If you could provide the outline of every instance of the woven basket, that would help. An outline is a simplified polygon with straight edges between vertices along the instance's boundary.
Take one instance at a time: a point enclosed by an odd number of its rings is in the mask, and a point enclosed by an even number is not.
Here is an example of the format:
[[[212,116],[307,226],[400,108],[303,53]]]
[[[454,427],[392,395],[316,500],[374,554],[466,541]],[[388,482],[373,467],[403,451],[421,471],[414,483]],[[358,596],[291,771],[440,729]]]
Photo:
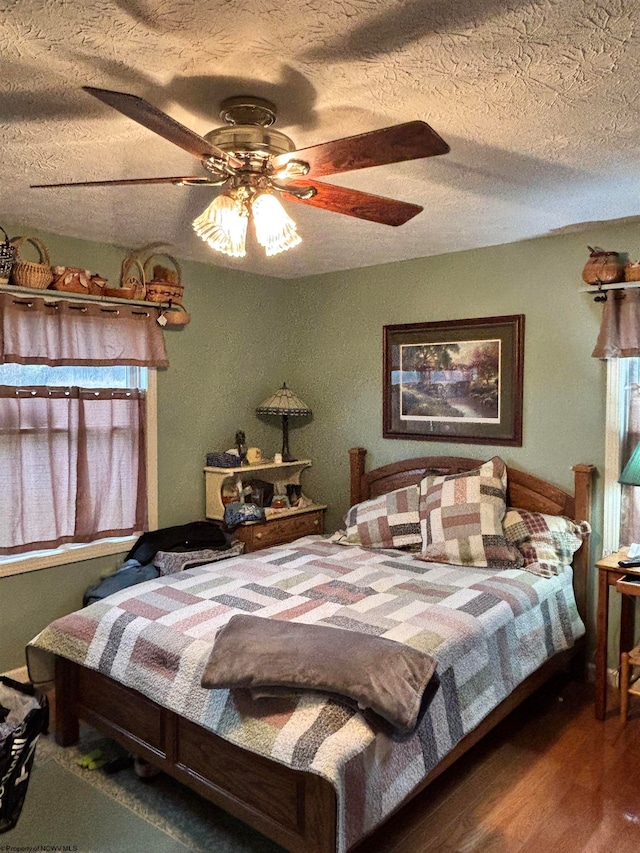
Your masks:
[[[625,281],[632,281],[630,282],[640,281],[640,261],[636,262],[630,262],[625,265]]]
[[[10,241],[6,231],[0,225],[0,229],[5,237],[4,243],[0,243],[0,283],[6,283],[8,282],[15,259],[15,248]]]
[[[161,316],[166,320],[164,325],[173,326],[185,326],[189,324],[191,320],[191,316],[182,305],[178,303],[174,303],[171,308],[164,310]]]
[[[15,260],[11,273],[11,283],[17,286],[41,289],[46,289],[51,283],[54,277],[47,248],[42,241],[36,237],[28,236],[21,236],[11,241],[15,249]],[[20,250],[24,242],[29,242],[37,249],[40,257],[40,263],[23,260],[20,255]]]
[[[92,277],[91,272],[80,268],[57,266],[53,268],[54,277],[50,289],[62,292],[96,295],[102,296],[104,292],[104,284],[106,280],[98,276]]]
[[[146,291],[144,268],[138,258],[134,256],[128,256],[123,260],[120,279],[121,286],[117,288],[105,288],[104,295],[108,298],[114,298],[144,300]]]
[[[147,283],[146,288],[146,300],[154,302],[164,303],[168,302],[181,303],[184,291],[184,287],[181,282],[182,273],[179,263],[173,256],[164,253],[149,255],[144,264],[144,272]],[[173,271],[161,265],[155,265],[151,273],[151,260],[161,257],[168,259],[173,266]]]

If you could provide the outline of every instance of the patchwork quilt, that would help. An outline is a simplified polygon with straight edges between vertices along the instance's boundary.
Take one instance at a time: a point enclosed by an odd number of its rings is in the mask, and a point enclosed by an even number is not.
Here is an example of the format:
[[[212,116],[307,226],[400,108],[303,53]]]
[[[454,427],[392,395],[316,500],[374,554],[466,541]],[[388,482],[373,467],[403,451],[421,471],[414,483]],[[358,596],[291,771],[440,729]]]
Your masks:
[[[448,752],[533,671],[554,654],[571,647],[584,630],[574,601],[571,567],[548,579],[518,569],[494,570],[427,563],[398,550],[372,550],[333,543],[313,535],[292,543],[157,578],[121,592],[50,624],[31,642],[28,653],[31,676],[38,681],[51,677],[51,652],[109,675],[229,741],[291,767],[319,774],[330,781],[338,793],[338,849],[340,853],[385,819]],[[330,696],[305,692],[290,697],[252,699],[249,691],[205,690],[199,684],[218,628],[238,613],[333,626],[396,640],[435,656],[440,685],[413,734],[401,738]]]

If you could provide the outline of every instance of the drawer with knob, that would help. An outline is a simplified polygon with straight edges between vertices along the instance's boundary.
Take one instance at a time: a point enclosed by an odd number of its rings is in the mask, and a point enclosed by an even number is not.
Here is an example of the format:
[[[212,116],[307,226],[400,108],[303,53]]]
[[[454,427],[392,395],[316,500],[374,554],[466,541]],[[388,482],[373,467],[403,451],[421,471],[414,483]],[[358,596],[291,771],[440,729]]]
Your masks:
[[[237,539],[245,543],[245,552],[250,552],[277,545],[290,542],[303,536],[314,534],[322,534],[324,530],[324,507],[316,506],[305,512],[285,515],[270,519],[264,522],[241,525],[235,532]]]

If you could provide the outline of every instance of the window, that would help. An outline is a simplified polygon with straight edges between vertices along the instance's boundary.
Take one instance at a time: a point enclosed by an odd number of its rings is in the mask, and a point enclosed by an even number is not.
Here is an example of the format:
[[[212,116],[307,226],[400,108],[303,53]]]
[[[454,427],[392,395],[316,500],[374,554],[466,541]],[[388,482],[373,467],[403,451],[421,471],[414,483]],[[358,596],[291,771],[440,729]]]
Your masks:
[[[622,545],[640,541],[640,488],[632,486],[619,484],[618,479],[623,468],[640,439],[640,357],[608,359],[607,364],[607,394],[605,472],[605,495],[603,553],[607,554],[615,551]]]
[[[136,367],[51,367],[44,365],[0,364],[0,519],[0,575],[85,558],[98,554],[128,550],[128,542],[121,539],[156,525],[155,412],[155,370]]]

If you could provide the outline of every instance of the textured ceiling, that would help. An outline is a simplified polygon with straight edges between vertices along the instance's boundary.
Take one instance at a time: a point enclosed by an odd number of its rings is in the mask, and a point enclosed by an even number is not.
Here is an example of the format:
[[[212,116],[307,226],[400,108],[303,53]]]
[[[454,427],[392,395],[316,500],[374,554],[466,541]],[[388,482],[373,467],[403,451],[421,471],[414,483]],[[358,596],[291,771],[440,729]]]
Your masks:
[[[145,0],[0,0],[0,130],[2,141],[0,222],[21,222],[58,233],[133,247],[157,240],[169,240],[178,256],[285,278],[370,265],[521,240],[589,222],[640,215],[640,89],[640,6],[636,0],[543,0]],[[138,94],[202,135],[219,124],[219,102],[236,94],[253,94],[273,100],[280,110],[277,127],[300,147],[415,119],[427,121],[452,147],[446,156],[346,173],[329,181],[423,205],[424,211],[404,226],[392,228],[293,203],[286,204],[304,241],[300,247],[270,260],[250,240],[245,260],[230,260],[214,253],[192,232],[190,221],[211,201],[214,189],[170,186],[42,190],[28,189],[30,183],[202,173],[196,159],[82,92],[85,84]]]

